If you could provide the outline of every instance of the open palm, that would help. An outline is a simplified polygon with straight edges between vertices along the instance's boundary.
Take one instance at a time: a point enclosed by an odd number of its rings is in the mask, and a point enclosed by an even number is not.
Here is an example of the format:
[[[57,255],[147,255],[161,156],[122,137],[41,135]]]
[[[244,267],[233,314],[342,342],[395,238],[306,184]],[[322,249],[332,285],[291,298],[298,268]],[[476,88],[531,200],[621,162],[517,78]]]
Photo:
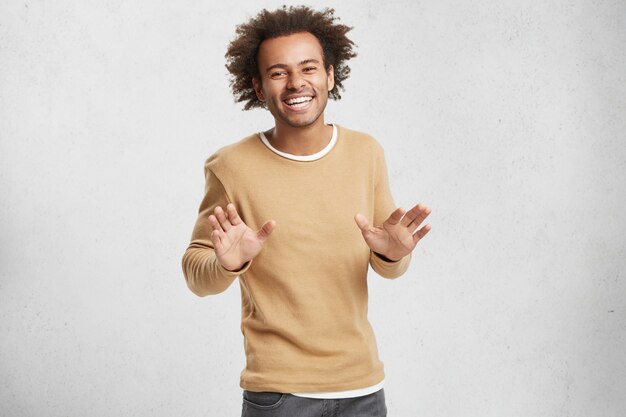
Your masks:
[[[361,214],[355,215],[355,220],[367,244],[371,250],[393,261],[396,261],[411,253],[419,241],[427,234],[430,229],[430,225],[426,225],[418,230],[419,227],[431,211],[428,207],[418,204],[405,213],[402,208],[396,209],[382,225],[373,227],[370,226],[366,218]]]
[[[247,226],[239,216],[233,204],[228,204],[225,212],[220,206],[216,207],[213,214],[209,216],[209,221],[212,228],[211,238],[218,261],[225,269],[233,271],[241,269],[245,264],[259,254],[265,241],[273,231],[276,223],[272,220],[268,221],[256,232]]]

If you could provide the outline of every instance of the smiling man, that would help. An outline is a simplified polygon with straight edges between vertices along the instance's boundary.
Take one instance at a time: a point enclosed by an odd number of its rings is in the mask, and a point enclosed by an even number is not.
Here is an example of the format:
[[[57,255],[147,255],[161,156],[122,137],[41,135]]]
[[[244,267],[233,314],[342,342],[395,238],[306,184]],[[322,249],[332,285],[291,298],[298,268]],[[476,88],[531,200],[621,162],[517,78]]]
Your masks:
[[[272,12],[264,10],[239,28],[227,51],[227,67],[232,75],[231,86],[237,100],[245,103],[245,110],[260,106],[269,110],[274,119],[274,126],[217,151],[205,163],[206,188],[190,243],[183,257],[183,269],[189,288],[199,296],[221,293],[238,277],[241,291],[242,321],[246,361],[240,382],[243,392],[242,416],[385,416],[384,371],[368,316],[367,274],[369,265],[382,277],[395,278],[406,272],[413,249],[431,228],[422,224],[431,209],[419,204],[407,211],[395,207],[390,192],[382,147],[369,135],[325,122],[324,111],[329,98],[340,99],[339,91],[350,71],[345,62],[354,57],[353,44],[345,35],[351,28],[338,23],[333,10],[316,11],[306,7],[285,7]]]

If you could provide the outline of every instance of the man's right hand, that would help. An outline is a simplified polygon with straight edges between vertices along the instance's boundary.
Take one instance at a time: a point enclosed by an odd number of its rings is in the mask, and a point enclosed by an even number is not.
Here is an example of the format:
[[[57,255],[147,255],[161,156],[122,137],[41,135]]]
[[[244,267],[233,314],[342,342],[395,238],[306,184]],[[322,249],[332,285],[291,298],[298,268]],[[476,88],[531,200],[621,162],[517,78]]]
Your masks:
[[[261,251],[263,244],[272,232],[276,224],[275,220],[270,220],[264,223],[262,227],[256,232],[249,228],[239,216],[233,203],[227,205],[226,212],[218,205],[214,210],[214,214],[209,216],[209,221],[212,228],[211,239],[213,243],[217,259],[221,266],[230,271],[236,271],[241,269],[246,263],[254,258]]]

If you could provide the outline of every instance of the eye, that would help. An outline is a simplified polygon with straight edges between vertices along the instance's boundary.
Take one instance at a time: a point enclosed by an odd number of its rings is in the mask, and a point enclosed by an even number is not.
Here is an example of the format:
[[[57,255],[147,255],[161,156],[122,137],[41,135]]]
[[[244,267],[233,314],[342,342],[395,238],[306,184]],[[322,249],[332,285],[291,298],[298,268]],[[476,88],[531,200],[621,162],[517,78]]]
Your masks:
[[[313,66],[309,66],[311,67],[305,67],[303,71],[306,72],[314,72],[317,68]]]
[[[286,72],[282,71],[276,71],[269,74],[270,78],[275,79],[280,78],[286,76]]]

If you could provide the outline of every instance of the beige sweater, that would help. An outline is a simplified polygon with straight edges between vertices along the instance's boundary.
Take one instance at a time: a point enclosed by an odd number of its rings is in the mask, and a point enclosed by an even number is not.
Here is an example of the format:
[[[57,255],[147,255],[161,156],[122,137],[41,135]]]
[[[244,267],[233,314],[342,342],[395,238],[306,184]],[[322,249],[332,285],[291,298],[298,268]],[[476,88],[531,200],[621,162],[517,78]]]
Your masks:
[[[365,134],[339,127],[337,143],[328,154],[314,161],[295,161],[278,155],[265,146],[256,134],[220,150],[208,159],[205,166],[206,186],[190,244],[183,257],[183,269],[189,288],[199,296],[221,293],[239,276],[242,305],[241,327],[246,355],[246,366],[241,375],[241,387],[253,391],[300,392],[324,392],[352,390],[377,384],[384,378],[383,365],[379,359],[374,335],[368,319],[368,297],[367,278],[368,264],[383,277],[394,278],[405,272],[409,265],[410,255],[397,262],[387,262],[369,250],[353,218],[356,213],[363,213],[371,224],[380,225],[395,208],[389,189],[383,150],[373,138]],[[227,271],[217,263],[210,238],[211,228],[207,219],[217,205],[225,206],[230,202],[234,203],[246,224],[255,231],[268,219],[276,220],[276,227],[259,255],[238,273]]]

